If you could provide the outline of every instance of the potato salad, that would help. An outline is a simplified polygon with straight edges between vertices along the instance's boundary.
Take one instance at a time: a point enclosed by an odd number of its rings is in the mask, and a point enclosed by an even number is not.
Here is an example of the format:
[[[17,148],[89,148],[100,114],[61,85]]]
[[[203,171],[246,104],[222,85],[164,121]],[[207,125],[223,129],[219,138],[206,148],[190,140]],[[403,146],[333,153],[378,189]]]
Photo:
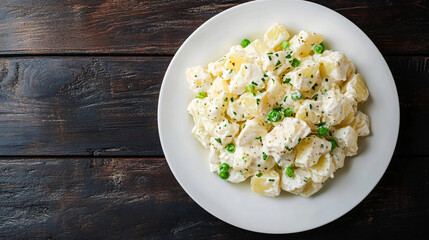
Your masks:
[[[358,137],[369,135],[369,117],[358,109],[358,104],[367,100],[369,92],[360,74],[356,72],[354,64],[344,53],[325,49],[322,35],[314,32],[301,31],[292,37],[283,24],[275,23],[265,34],[262,40],[258,39],[251,41],[244,39],[240,45],[232,46],[225,56],[209,64],[191,67],[186,70],[187,79],[194,98],[188,106],[188,111],[195,123],[192,132],[205,148],[210,150],[208,158],[210,171],[218,175],[221,179],[234,183],[244,182],[249,177],[252,191],[272,197],[278,196],[282,190],[307,197],[319,191],[327,179],[334,177],[334,172],[343,166],[346,157],[356,155],[358,150]]]

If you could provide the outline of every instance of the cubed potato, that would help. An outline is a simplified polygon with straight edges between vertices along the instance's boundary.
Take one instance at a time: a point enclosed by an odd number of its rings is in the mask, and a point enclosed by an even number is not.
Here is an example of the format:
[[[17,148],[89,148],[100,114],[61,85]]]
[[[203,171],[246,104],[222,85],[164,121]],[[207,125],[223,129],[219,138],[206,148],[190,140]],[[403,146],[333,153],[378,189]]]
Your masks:
[[[357,101],[360,102],[366,101],[369,95],[369,92],[360,74],[354,74],[346,83],[343,87],[341,91],[344,95]]]
[[[278,196],[280,193],[280,176],[278,172],[272,169],[273,170],[269,170],[257,173],[251,178],[251,188],[253,192],[263,194],[267,196],[274,197]]]
[[[302,58],[306,57],[313,51],[312,48],[315,45],[320,44],[323,40],[323,36],[320,34],[315,33],[311,32],[301,31],[298,34],[293,37],[290,41],[290,47],[293,52],[293,56],[297,58]]]
[[[327,153],[331,150],[331,142],[313,135],[302,139],[298,145],[297,145],[295,150],[296,152],[295,165],[300,167],[307,168],[316,165],[321,157],[322,156]]]
[[[265,34],[264,37],[264,41],[268,46],[271,49],[276,50],[280,50],[281,48],[281,43],[284,41],[288,40],[290,36],[286,28],[283,24],[277,23],[275,23],[275,24],[271,26]]]

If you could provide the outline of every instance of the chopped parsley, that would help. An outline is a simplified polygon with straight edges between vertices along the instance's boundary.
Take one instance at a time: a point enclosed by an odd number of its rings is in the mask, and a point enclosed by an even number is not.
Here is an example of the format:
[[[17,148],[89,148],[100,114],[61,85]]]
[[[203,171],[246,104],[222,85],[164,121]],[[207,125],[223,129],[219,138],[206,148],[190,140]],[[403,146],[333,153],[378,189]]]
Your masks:
[[[265,152],[262,152],[263,156],[263,160],[266,160],[268,156]]]
[[[315,90],[315,89],[318,85],[316,82],[312,87],[313,90]]]
[[[286,79],[282,82],[285,84],[289,83],[291,80],[291,78],[284,78]]]
[[[316,101],[317,101],[318,97],[318,94],[314,94],[316,95],[313,95],[312,99]]]

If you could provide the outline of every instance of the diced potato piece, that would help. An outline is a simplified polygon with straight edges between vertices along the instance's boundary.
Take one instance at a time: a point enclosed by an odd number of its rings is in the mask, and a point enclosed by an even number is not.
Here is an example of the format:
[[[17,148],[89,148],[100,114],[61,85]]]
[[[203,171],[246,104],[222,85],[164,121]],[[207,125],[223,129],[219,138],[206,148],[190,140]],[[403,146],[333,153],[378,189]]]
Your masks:
[[[224,146],[223,148],[219,148],[219,156],[218,156],[220,163],[226,163],[230,166],[233,166],[234,160],[234,154],[227,151],[227,150]]]
[[[260,96],[254,96],[250,93],[243,93],[239,99],[235,99],[234,102],[230,102],[228,106],[227,113],[232,119],[238,121],[242,121],[247,119],[251,119],[255,117],[259,118],[264,119],[266,114],[266,110],[264,108],[261,103],[262,101]]]
[[[208,97],[204,99],[205,101],[206,111],[207,117],[211,120],[215,121],[219,121],[223,119],[224,113],[226,109],[227,103],[228,102],[224,100],[233,96],[228,90],[228,83],[224,79],[217,77],[210,88],[207,93]]]
[[[341,91],[344,95],[357,101],[360,102],[366,101],[369,95],[369,92],[360,74],[359,73],[353,75],[350,80],[348,80],[346,84],[343,87]]]
[[[212,144],[209,148],[210,151],[209,156],[209,163],[214,164],[218,164],[218,166],[220,162],[219,155],[219,149],[213,145]],[[215,169],[215,171],[216,171],[218,172],[219,171]]]
[[[208,72],[207,67],[201,66],[196,66],[187,69],[186,72],[187,79],[189,84],[190,88],[196,96],[199,92],[206,92],[210,87],[213,80],[211,76]]]
[[[310,179],[311,177],[311,173],[301,168],[294,168],[294,173],[291,178],[285,174],[285,171],[282,171],[281,184],[281,188],[286,191],[296,194],[302,193],[306,185]]]
[[[344,165],[345,155],[344,150],[340,147],[338,147],[331,151],[331,156],[332,156],[335,168],[335,169],[342,168]]]
[[[233,183],[239,183],[245,181],[250,175],[247,171],[243,170],[238,170],[230,169],[229,172],[229,176],[226,180]]]
[[[300,31],[299,34],[295,35],[290,41],[290,48],[293,52],[293,56],[297,58],[303,58],[308,56],[312,51],[313,44],[314,45],[320,44],[323,40],[323,36],[319,34],[307,32],[305,31]]]
[[[317,128],[316,124],[321,123],[320,119],[322,115],[321,110],[321,101],[304,100],[296,113],[296,118],[298,118],[306,122],[308,125],[312,130],[316,130]]]
[[[236,75],[240,68],[242,64],[247,63],[248,63],[249,59],[242,54],[240,53],[232,53],[226,57],[223,68],[222,77],[222,78],[226,80],[231,79]]]
[[[335,167],[334,162],[332,157],[328,152],[328,154],[321,156],[316,164],[310,167],[309,169],[312,175],[312,178],[313,182],[317,183],[321,183],[328,179],[331,175],[333,178],[333,172],[335,171]]]
[[[351,124],[355,116],[355,112],[354,110],[350,110],[346,117],[335,127],[339,128],[347,126]]]
[[[210,172],[214,173],[218,173],[219,171],[219,163],[215,164],[211,163],[209,163],[209,168]]]
[[[255,64],[246,63],[241,65],[240,69],[230,82],[229,89],[230,92],[236,94],[241,94],[245,92],[247,86],[252,85],[256,91],[264,88],[265,86],[264,82],[262,80],[263,76],[264,78],[264,73],[263,73],[261,68],[259,65]]]
[[[264,36],[264,41],[268,46],[270,49],[279,50],[281,47],[281,43],[284,41],[288,40],[290,35],[289,34],[286,28],[283,24],[277,23],[276,23],[268,29]]]
[[[283,155],[291,152],[294,147],[298,144],[299,140],[305,138],[311,131],[307,124],[303,121],[299,119],[286,117],[280,124],[273,128],[271,132],[269,132],[263,140],[263,144],[266,150],[267,154],[272,155]]]
[[[205,111],[205,107],[204,103],[206,102],[206,99],[202,99],[194,98],[190,103],[187,108],[188,113],[193,117],[194,122],[196,126],[203,126],[203,124],[202,122],[205,117],[206,119]]]
[[[267,72],[268,71],[272,71],[275,75],[279,75],[285,71],[292,69],[291,64],[287,58],[286,57],[289,53],[285,51],[279,51],[277,52],[271,53],[267,53],[263,55],[261,59],[263,70]]]
[[[248,169],[250,174],[254,174],[259,171],[262,171],[267,170],[272,168],[275,164],[274,158],[271,156],[266,155],[266,153],[261,150],[259,154],[260,154],[261,157],[254,158],[254,160]]]
[[[266,85],[266,91],[261,94],[260,101],[260,105],[262,108],[265,114],[263,114],[265,119],[269,111],[270,111],[274,108],[279,106],[275,104],[280,102],[283,100],[283,96],[286,94],[286,90],[278,80],[278,78],[269,74],[268,74],[265,81]]]
[[[263,158],[262,150],[260,145],[258,146],[236,146],[236,150],[234,154],[234,162],[232,166],[231,167],[236,170],[244,170],[248,171],[250,166],[255,163],[261,161]]]
[[[356,131],[359,137],[360,136],[366,136],[370,134],[369,125],[370,120],[369,119],[368,115],[365,114],[359,111],[358,111],[350,124]]]
[[[354,72],[354,66],[350,60],[346,57],[344,53],[333,51],[327,50],[320,54],[315,55],[315,58],[319,60],[321,63],[320,69],[322,77],[327,77],[337,82],[340,81],[347,81],[347,76]]]
[[[353,109],[352,100],[346,97],[337,90],[329,90],[323,102],[322,108],[323,114],[323,121],[332,125],[336,125],[342,122]]]
[[[261,107],[260,104],[257,103],[257,97],[253,96],[253,94],[251,93],[243,93],[238,101],[244,106],[244,107],[250,118],[254,117],[259,115],[261,111]]]
[[[297,145],[295,150],[296,152],[295,165],[304,168],[308,168],[317,164],[320,157],[327,153],[331,150],[331,143],[321,138],[320,138],[313,135],[302,139],[298,145]]]
[[[310,178],[307,183],[305,187],[301,193],[300,194],[301,196],[308,197],[319,191],[323,186],[323,184],[321,183],[317,183],[313,182]]]
[[[214,129],[214,133],[213,136],[215,139],[219,139],[221,146],[225,146],[232,142],[233,139],[238,132],[240,127],[237,123],[231,122],[226,119],[224,119],[218,123]]]
[[[348,126],[335,130],[333,133],[332,138],[333,136],[336,140],[339,146],[337,147],[341,147],[343,149],[346,156],[352,156],[357,154],[358,146],[357,144],[358,134],[352,127]]]
[[[240,146],[255,146],[262,145],[262,141],[265,136],[267,132],[266,128],[259,122],[253,119],[251,120],[247,120],[245,124],[247,124],[245,126],[240,133],[237,138],[237,145]]]
[[[213,76],[218,77],[222,77],[223,69],[223,67],[225,63],[225,57],[224,57],[219,60],[214,62],[209,63],[208,66],[208,72]]]
[[[282,155],[275,159],[275,161],[283,170],[287,168],[289,166],[291,166],[294,160],[296,155],[296,151],[294,149],[292,152]]]
[[[201,126],[195,125],[192,129],[192,133],[200,142],[205,148],[209,147],[210,143],[210,136],[207,131],[206,132],[203,126]]]
[[[263,42],[258,39],[257,39],[254,41],[246,47],[244,49],[245,55],[251,58],[255,58],[262,57],[268,50],[269,49],[266,43]]]
[[[248,62],[248,58],[240,54],[231,54],[230,56],[226,58],[226,60],[224,64],[224,68],[228,70],[231,69],[236,72],[240,69],[241,65]]]
[[[253,155],[251,155],[252,151],[250,151],[250,149],[242,147],[236,147],[236,151],[234,156],[234,160],[233,169],[238,170],[242,170],[246,169],[251,165],[253,157]]]
[[[267,170],[269,171],[264,171],[260,173],[262,175],[254,175],[251,179],[251,188],[253,192],[263,194],[267,196],[274,197],[278,196],[280,193],[280,175],[274,170]]]
[[[283,109],[289,108],[293,109],[293,112],[296,113],[304,100],[297,101],[292,99],[291,95],[293,91],[295,91],[291,85],[289,84],[282,84],[283,88],[284,88],[285,94],[282,96],[280,101],[279,102]],[[304,98],[304,92],[303,94],[303,100]]]
[[[311,60],[312,59],[309,59],[300,64],[300,65],[295,71],[287,73],[284,78],[290,78],[290,82],[294,87],[295,88],[301,91],[306,91],[311,89],[314,84],[318,81],[319,81],[319,63]]]

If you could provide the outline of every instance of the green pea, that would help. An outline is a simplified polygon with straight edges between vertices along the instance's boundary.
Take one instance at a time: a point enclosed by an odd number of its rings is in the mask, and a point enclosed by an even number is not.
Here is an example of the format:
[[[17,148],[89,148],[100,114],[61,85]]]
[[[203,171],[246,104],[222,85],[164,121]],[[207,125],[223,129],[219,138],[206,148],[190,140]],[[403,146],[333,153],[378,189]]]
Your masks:
[[[234,153],[235,151],[235,145],[231,143],[232,144],[228,144],[226,147],[226,150],[230,153]]]
[[[227,163],[223,163],[219,165],[219,168],[220,172],[228,172],[228,171],[230,167]]]
[[[318,54],[320,54],[324,51],[324,47],[322,43],[318,45],[314,45],[313,47],[313,51]]]
[[[220,178],[225,180],[229,177],[229,173],[227,172],[220,172],[219,175]]]
[[[248,85],[246,88],[246,89],[248,92],[253,93],[255,89],[254,85]]]
[[[287,167],[286,171],[285,172],[287,176],[292,177],[294,175],[294,171],[291,167]]]
[[[251,42],[247,39],[243,39],[241,42],[241,46],[244,48],[247,47],[250,43]]]
[[[326,136],[324,135],[328,134],[329,129],[327,127],[323,126],[319,126],[318,129],[318,134],[321,136]]]
[[[283,49],[285,49],[289,47],[290,45],[291,44],[287,41],[283,41],[281,45]]]
[[[298,67],[300,65],[300,61],[298,59],[294,58],[292,61],[291,65],[294,67]]]
[[[335,139],[331,139],[328,141],[330,141],[332,145],[331,150],[331,151],[335,149],[338,145],[336,140]]]
[[[197,98],[203,99],[207,97],[207,93],[205,92],[199,92]]]
[[[272,110],[268,115],[268,120],[270,120],[272,122],[277,122],[281,120],[281,116],[280,112],[276,110]]]
[[[302,99],[303,96],[301,92],[299,91],[293,91],[291,94],[291,98],[294,100],[298,100]]]
[[[286,108],[284,112],[285,117],[291,117],[293,113],[293,109],[291,108]]]

